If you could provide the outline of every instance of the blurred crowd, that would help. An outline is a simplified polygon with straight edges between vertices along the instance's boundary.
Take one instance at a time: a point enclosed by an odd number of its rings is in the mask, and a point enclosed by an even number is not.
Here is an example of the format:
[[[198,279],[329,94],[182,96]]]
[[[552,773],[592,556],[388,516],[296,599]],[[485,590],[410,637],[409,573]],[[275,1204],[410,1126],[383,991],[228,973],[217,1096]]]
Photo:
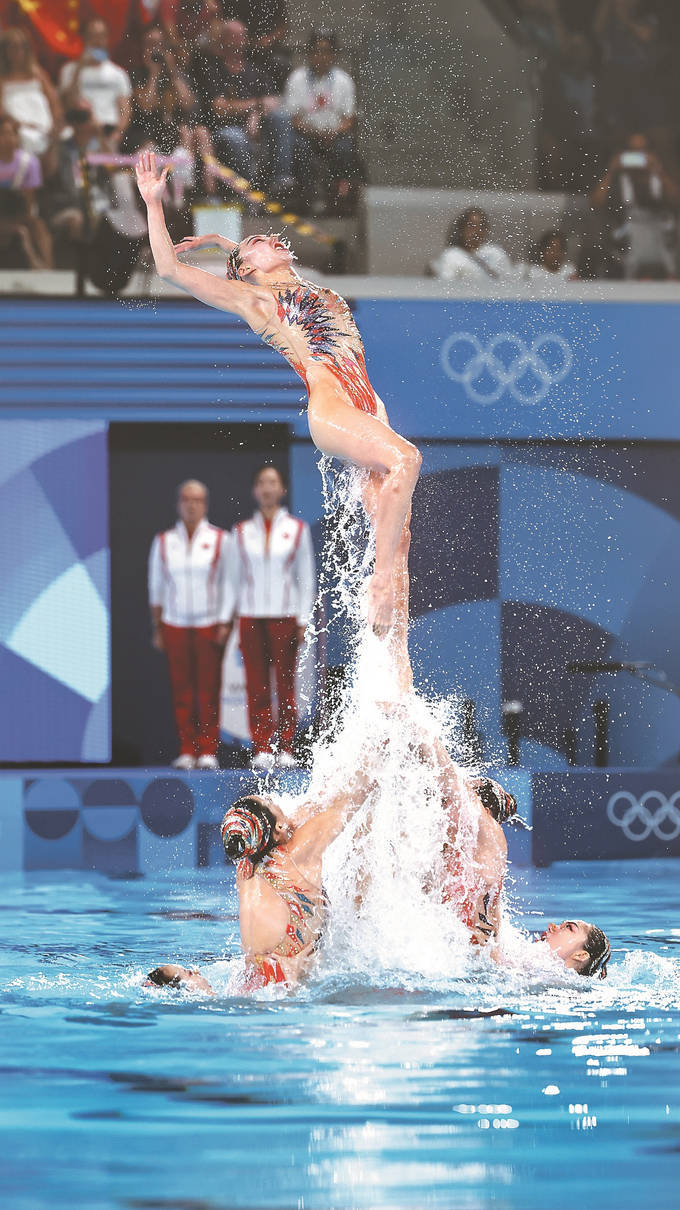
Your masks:
[[[676,64],[680,47],[680,4],[675,0],[513,0],[519,35],[533,53],[537,72],[538,184],[541,189],[579,193],[588,198],[595,218],[583,231],[579,268],[581,276],[664,280],[678,277],[677,213],[680,202],[680,95]]]
[[[167,209],[170,234],[187,234],[197,204],[236,200],[215,164],[222,163],[287,210],[300,215],[352,215],[366,176],[358,150],[356,88],[332,29],[310,30],[305,46],[294,49],[287,43],[287,0],[137,0],[124,7],[138,22],[114,45],[108,22],[94,15],[82,25],[78,52],[67,59],[41,38],[28,6],[13,0],[0,0],[0,268],[81,266],[85,249],[92,281],[115,293],[144,244],[145,228],[129,167],[139,150],[151,148],[172,160]],[[680,45],[679,0],[511,0],[515,30],[534,63],[538,188],[582,196],[579,236],[546,229],[520,267],[490,238],[488,217],[476,209],[452,220],[445,248],[427,270],[446,280],[482,280],[490,278],[603,277],[663,280],[678,278],[678,211],[680,207],[680,117],[676,60]]]
[[[195,204],[235,200],[228,186],[211,165],[217,159],[266,195],[298,214],[343,215],[354,213],[363,173],[355,142],[356,102],[353,78],[338,62],[339,48],[333,30],[311,30],[298,67],[286,42],[286,0],[210,0],[189,4],[178,2],[156,5],[156,19],[123,41],[133,60],[119,63],[107,21],[93,16],[82,28],[82,52],[67,61],[46,53],[28,20],[19,13],[16,23],[0,28],[0,268],[65,267],[76,265],[85,243],[97,242],[100,257],[124,242],[131,257],[143,242],[144,228],[128,166],[141,149],[152,148],[173,162],[168,195],[169,228],[187,233]]]

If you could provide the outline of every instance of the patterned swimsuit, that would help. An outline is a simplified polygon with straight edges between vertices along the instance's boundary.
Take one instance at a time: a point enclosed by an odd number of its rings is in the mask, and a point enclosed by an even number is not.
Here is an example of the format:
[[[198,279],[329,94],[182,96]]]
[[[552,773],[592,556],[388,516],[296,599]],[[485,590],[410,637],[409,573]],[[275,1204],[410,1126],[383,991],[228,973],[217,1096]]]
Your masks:
[[[307,947],[312,953],[320,941],[329,906],[326,894],[322,888],[314,893],[303,890],[295,884],[282,866],[279,855],[274,851],[264,858],[256,867],[253,876],[262,878],[269,883],[288,907],[289,920],[284,937],[269,953],[252,955],[250,961],[265,982],[287,983],[287,977],[279,958],[295,958]]]
[[[377,400],[367,376],[363,343],[347,303],[335,292],[302,281],[295,287],[274,287],[278,319],[281,325],[269,332],[266,327],[258,333],[262,339],[282,355],[302,379],[309,394],[309,386],[305,365],[301,359],[303,347],[308,360],[320,363],[334,375],[355,408],[377,416]],[[291,333],[289,340],[286,329]]]

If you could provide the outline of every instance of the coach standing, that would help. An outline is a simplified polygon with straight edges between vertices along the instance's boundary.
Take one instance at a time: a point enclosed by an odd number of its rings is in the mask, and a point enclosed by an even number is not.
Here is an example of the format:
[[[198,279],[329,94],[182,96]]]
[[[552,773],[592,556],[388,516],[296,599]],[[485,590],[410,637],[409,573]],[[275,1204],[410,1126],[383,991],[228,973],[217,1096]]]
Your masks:
[[[249,725],[253,746],[253,768],[264,770],[295,767],[293,748],[297,719],[295,696],[295,679],[297,655],[313,610],[316,588],[314,556],[309,526],[281,506],[287,491],[282,473],[273,466],[261,466],[253,477],[253,496],[258,507],[253,517],[234,526],[229,554],[225,616],[239,615],[240,644],[245,670]],[[275,677],[278,703],[278,720],[274,720],[271,689],[272,672]]]
[[[172,766],[182,769],[218,769],[219,713],[223,649],[230,629],[224,622],[225,577],[230,536],[207,521],[208,491],[205,485],[190,479],[178,487],[178,521],[174,528],[157,535],[152,544],[149,560],[149,594],[153,631],[153,645],[167,655],[180,752]]]

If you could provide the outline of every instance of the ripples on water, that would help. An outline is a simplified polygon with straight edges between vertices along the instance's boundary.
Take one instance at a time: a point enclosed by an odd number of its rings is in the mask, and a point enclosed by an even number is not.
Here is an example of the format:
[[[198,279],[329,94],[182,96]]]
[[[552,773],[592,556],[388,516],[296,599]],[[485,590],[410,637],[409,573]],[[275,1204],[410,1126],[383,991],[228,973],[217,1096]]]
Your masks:
[[[529,931],[588,906],[609,930],[615,951],[608,981],[587,983],[567,975],[501,971],[468,958],[464,975],[417,981],[411,972],[382,970],[372,979],[320,969],[309,987],[295,997],[273,990],[247,1001],[231,993],[239,967],[235,893],[230,871],[190,873],[128,883],[96,877],[35,875],[9,879],[0,903],[7,945],[3,955],[0,1045],[4,1204],[17,1208],[118,1206],[203,1208],[268,1206],[344,1210],[353,1207],[570,1207],[673,1205],[680,1171],[678,1086],[680,1037],[677,884],[679,862],[567,866],[519,873],[515,897],[526,906],[514,924]],[[219,993],[215,1000],[142,988],[144,972],[159,961],[175,959],[202,967]]]

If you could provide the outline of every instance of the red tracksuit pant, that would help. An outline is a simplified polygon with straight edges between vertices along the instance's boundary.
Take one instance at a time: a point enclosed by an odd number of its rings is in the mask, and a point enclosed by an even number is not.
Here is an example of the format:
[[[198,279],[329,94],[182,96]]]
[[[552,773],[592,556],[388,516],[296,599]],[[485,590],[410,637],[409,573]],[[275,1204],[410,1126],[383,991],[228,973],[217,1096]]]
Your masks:
[[[215,626],[195,628],[173,626],[163,623],[162,629],[164,645],[168,660],[174,710],[181,754],[196,756],[217,754],[219,739],[219,712],[223,650],[215,642]]]
[[[292,751],[297,719],[295,696],[295,678],[297,651],[297,625],[295,617],[273,618],[258,618],[240,617],[240,644],[245,669],[249,726],[255,752],[270,752],[277,731],[280,750]],[[271,694],[271,678],[272,668],[275,674],[278,703],[278,724],[274,721]]]

